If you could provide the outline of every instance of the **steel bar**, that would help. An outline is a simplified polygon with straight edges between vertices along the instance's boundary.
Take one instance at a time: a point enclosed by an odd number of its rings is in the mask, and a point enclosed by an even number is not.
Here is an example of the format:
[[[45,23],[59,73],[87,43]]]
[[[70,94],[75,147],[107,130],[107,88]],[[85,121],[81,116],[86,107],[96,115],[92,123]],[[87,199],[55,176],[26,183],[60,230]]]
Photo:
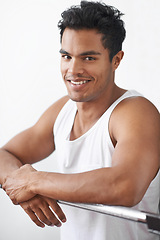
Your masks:
[[[118,206],[111,206],[99,204],[94,204],[76,203],[61,201],[57,201],[61,204],[67,205],[73,207],[75,207],[87,210],[93,211],[99,213],[113,216],[141,223],[146,224],[148,228],[148,231],[156,234],[160,235],[160,215],[156,214],[148,213],[135,210],[131,208]]]

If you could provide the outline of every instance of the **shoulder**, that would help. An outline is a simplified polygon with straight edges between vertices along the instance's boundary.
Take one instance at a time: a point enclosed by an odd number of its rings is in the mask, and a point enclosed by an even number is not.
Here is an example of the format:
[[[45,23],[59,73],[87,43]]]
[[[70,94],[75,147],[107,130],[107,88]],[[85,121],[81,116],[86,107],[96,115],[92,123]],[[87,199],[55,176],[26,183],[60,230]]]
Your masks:
[[[69,97],[67,96],[66,96],[62,97],[62,98],[58,100],[47,109],[46,114],[49,114],[47,115],[51,114],[53,117],[54,118],[56,119],[57,116],[63,107],[69,99]]]
[[[141,96],[132,96],[134,97],[129,97],[123,100],[117,105],[112,114],[113,118],[116,117],[122,117],[123,114],[126,117],[130,117],[130,115],[135,119],[138,117],[143,116],[143,114],[148,116],[152,114],[154,116],[159,118],[159,113],[155,106],[147,99]],[[152,117],[151,115],[150,117]]]
[[[56,119],[59,113],[65,104],[69,99],[69,97],[67,96],[66,96],[62,97],[62,98],[58,100],[47,109],[42,115],[35,125],[35,128],[43,127],[44,126],[49,128],[52,129],[54,125]]]
[[[129,136],[131,133],[136,136],[137,135],[143,135],[144,132],[149,133],[160,138],[160,115],[158,111],[154,105],[148,100],[143,97],[139,96],[137,97],[130,97],[123,100],[118,104],[114,110],[111,115],[110,122],[110,127],[109,127],[112,138],[116,141],[120,138]]]

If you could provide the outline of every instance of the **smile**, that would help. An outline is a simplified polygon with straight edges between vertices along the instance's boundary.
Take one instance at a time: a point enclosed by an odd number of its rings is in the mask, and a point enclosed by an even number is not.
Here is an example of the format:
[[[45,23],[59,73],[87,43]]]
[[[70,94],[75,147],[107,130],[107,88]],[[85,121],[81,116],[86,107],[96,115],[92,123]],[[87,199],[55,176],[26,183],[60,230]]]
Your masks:
[[[75,85],[81,85],[86,83],[90,81],[89,80],[85,81],[81,81],[77,82],[76,80],[76,82],[71,80],[70,82]]]

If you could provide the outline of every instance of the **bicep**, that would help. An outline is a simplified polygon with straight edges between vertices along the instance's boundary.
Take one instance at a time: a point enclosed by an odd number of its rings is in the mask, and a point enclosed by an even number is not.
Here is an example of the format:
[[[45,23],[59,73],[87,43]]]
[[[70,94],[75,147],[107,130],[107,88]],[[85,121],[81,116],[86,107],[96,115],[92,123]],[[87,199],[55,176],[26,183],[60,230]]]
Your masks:
[[[2,148],[16,157],[24,164],[28,163],[31,164],[36,162],[48,156],[54,149],[54,144],[53,137],[45,136],[42,131],[38,131],[38,129],[36,129],[36,125],[22,132],[17,135],[12,139]]]
[[[116,112],[113,121],[115,126],[114,135],[116,139],[116,143],[115,150],[113,156],[113,167],[117,167],[119,174],[119,178],[126,183],[126,186],[131,189],[136,198],[135,202],[139,202],[143,196],[149,186],[149,185],[156,175],[158,171],[159,167],[159,154],[160,134],[160,130],[159,113],[147,102],[143,99],[137,99],[136,102],[127,103],[121,106],[121,111],[117,110],[117,114]],[[136,105],[139,104],[140,106]]]
[[[47,157],[53,152],[55,148],[54,145],[53,126],[59,112],[65,103],[68,99],[67,97],[63,97],[63,98],[59,100],[50,107],[45,112],[34,126],[24,131],[17,135],[6,144],[3,148],[5,150],[9,152],[19,159],[23,164],[29,163],[30,164],[34,163],[43,159]]]
[[[134,205],[141,201],[151,182],[153,180],[157,173],[159,168],[159,165],[156,154],[155,155],[154,150],[149,147],[147,149],[147,145],[142,147],[141,148],[140,143],[141,142],[132,140],[133,141],[123,141],[117,144],[113,156],[112,161],[113,159],[113,168],[115,168],[117,173],[116,178],[117,179],[119,188],[121,189],[125,188],[123,192],[128,192],[126,196],[130,198]]]

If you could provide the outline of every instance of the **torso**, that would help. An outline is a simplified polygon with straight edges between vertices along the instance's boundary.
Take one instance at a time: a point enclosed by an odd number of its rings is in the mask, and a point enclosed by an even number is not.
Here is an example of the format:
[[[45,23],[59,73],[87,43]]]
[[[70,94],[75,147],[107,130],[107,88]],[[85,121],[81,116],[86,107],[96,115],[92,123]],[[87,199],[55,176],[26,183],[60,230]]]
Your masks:
[[[61,111],[56,121],[54,130],[59,170],[62,173],[75,173],[93,170],[94,169],[112,166],[112,155],[114,151],[114,147],[111,141],[108,130],[108,124],[110,118],[110,129],[113,133],[113,125],[115,125],[115,119],[114,115],[121,106],[120,100],[124,101],[124,96],[116,102],[105,112],[99,120],[84,133],[76,131],[71,131],[75,125],[75,118],[77,110],[76,104],[73,102],[68,102]],[[143,226],[130,222],[99,214],[88,212],[82,210],[69,207],[64,207],[64,210],[67,216],[68,220],[62,228],[62,239],[99,239],[103,240],[110,239],[108,240],[131,239],[139,239],[137,240],[146,239],[144,240],[159,239],[154,236],[148,234],[147,229]],[[142,201],[133,208],[140,211],[158,212],[159,190],[159,175],[158,175],[151,184]],[[125,97],[131,97],[136,95],[136,93],[131,91],[130,93],[126,93]]]

